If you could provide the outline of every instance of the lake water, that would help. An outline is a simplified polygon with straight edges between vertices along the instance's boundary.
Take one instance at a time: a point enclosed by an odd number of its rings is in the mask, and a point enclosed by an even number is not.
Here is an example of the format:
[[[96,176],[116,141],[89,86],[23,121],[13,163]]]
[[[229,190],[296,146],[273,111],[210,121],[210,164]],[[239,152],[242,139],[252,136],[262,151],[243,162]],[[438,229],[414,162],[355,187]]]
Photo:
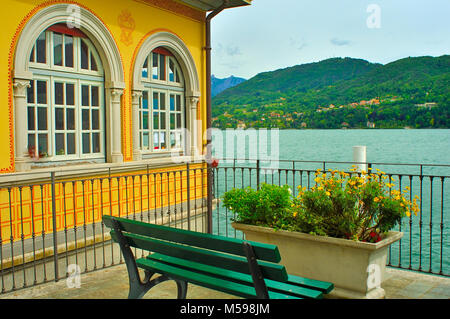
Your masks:
[[[450,129],[432,130],[278,130],[270,131],[256,130],[217,131],[213,138],[213,154],[220,158],[239,158],[264,159],[267,155],[274,160],[285,160],[277,165],[278,170],[265,171],[260,178],[262,182],[291,185],[295,189],[299,185],[307,185],[308,181],[306,174],[297,174],[299,170],[313,170],[324,167],[324,161],[327,168],[348,170],[352,164],[336,164],[327,162],[353,162],[353,146],[367,146],[367,162],[373,163],[408,164],[439,164],[443,166],[397,165],[373,165],[388,173],[392,173],[395,179],[397,188],[412,187],[411,196],[421,196],[421,213],[411,218],[405,218],[397,229],[404,232],[403,239],[391,247],[390,262],[394,266],[450,275]],[[256,169],[224,169],[235,164],[239,167],[255,167],[255,161],[226,161],[222,160],[215,177],[215,187],[216,197],[222,196],[224,192],[234,187],[256,186]],[[237,235],[228,224],[232,214],[218,203],[214,223],[217,232],[229,235]],[[285,170],[293,167],[297,170],[296,174]],[[394,174],[408,174],[401,177]]]

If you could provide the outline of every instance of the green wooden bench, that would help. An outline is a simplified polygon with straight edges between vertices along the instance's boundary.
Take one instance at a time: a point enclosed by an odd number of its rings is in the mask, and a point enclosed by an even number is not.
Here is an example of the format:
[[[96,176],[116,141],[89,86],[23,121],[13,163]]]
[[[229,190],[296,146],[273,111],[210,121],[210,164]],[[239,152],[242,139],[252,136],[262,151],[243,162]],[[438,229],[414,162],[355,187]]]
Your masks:
[[[132,220],[104,215],[103,220],[105,225],[111,229],[111,238],[119,244],[128,270],[130,288],[128,298],[142,298],[150,288],[166,280],[174,280],[177,284],[178,298],[186,299],[187,283],[190,283],[245,298],[266,298],[276,299],[321,298],[335,287],[331,283],[304,278],[287,274],[285,267],[279,263],[281,259],[277,246],[179,229]],[[132,252],[131,247],[138,248],[149,252],[148,256],[136,259]],[[137,268],[143,268],[145,276],[142,281]],[[152,280],[153,274],[161,274]]]

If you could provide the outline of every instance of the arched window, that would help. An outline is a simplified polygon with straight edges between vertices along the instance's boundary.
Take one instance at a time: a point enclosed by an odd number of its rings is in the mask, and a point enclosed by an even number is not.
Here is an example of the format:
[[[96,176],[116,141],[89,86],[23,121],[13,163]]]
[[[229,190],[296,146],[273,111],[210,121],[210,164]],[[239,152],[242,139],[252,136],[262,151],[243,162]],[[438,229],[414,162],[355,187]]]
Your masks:
[[[184,130],[186,126],[185,113],[185,91],[183,75],[178,63],[173,54],[168,50],[162,47],[158,47],[153,50],[146,56],[142,66],[141,77],[141,81],[143,88],[141,102],[139,106],[139,142],[142,153],[152,153],[172,151],[180,151],[184,150],[185,144]]]
[[[29,59],[29,70],[33,76],[27,91],[27,144],[29,157],[43,161],[54,161],[84,159],[105,159],[105,128],[104,73],[100,57],[93,44],[83,32],[75,28],[69,28],[64,24],[54,24],[39,35],[31,51]]]

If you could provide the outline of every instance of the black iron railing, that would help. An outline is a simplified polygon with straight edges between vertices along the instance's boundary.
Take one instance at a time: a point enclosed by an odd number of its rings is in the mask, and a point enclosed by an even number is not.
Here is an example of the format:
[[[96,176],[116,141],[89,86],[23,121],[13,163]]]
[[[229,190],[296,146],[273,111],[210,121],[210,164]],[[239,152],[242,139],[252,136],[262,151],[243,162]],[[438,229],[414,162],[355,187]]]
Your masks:
[[[0,291],[3,293],[51,281],[68,280],[81,274],[123,263],[118,246],[111,243],[108,229],[103,226],[102,216],[106,214],[198,231],[205,232],[207,223],[206,200],[206,175],[207,169],[205,163],[199,162],[170,167],[154,168],[147,166],[128,167],[126,172],[110,169],[92,172],[73,171],[19,174],[8,176],[15,181],[3,182],[0,176]],[[81,178],[76,176],[88,176]]]
[[[319,169],[326,173],[328,169],[339,170],[349,173],[353,165],[369,167],[375,171],[376,167],[387,174],[390,183],[394,183],[396,188],[401,191],[409,186],[409,197],[419,196],[419,213],[408,218],[404,218],[395,230],[401,231],[405,234],[400,241],[391,245],[387,262],[388,266],[445,276],[450,276],[450,236],[448,228],[450,224],[450,165],[381,163],[368,163],[317,161],[277,161],[265,162],[261,160],[229,159],[221,159],[220,164],[214,171],[214,197],[219,198],[227,191],[233,188],[243,188],[247,187],[258,188],[261,183],[266,183],[282,185],[290,185],[295,197],[298,186],[309,188],[314,186],[315,171]],[[229,236],[243,236],[230,226],[230,222],[234,215],[217,200],[213,217],[214,233]]]
[[[73,171],[40,173],[23,175],[15,174],[5,183],[0,175],[0,291],[3,293],[52,281],[69,280],[80,274],[110,267],[123,262],[118,246],[110,241],[109,230],[104,227],[101,218],[104,214],[119,216],[203,232],[210,231],[215,234],[242,238],[243,235],[230,226],[234,214],[221,205],[220,198],[228,189],[250,187],[257,188],[261,183],[286,184],[291,185],[294,196],[298,194],[297,186],[312,188],[316,170],[336,169],[347,171],[355,164],[384,170],[391,181],[395,178],[398,189],[402,190],[408,185],[410,197],[420,196],[420,211],[417,216],[404,219],[397,230],[404,232],[403,240],[391,245],[388,262],[389,266],[450,277],[450,239],[448,227],[450,223],[450,198],[449,193],[450,165],[403,164],[306,161],[276,161],[221,159],[218,166],[207,167],[204,162],[192,163],[162,168],[152,168],[148,166],[138,166],[119,171],[110,168],[104,171],[87,172]],[[208,172],[213,176],[212,192],[208,194],[207,179]],[[137,258],[143,252],[136,251]]]

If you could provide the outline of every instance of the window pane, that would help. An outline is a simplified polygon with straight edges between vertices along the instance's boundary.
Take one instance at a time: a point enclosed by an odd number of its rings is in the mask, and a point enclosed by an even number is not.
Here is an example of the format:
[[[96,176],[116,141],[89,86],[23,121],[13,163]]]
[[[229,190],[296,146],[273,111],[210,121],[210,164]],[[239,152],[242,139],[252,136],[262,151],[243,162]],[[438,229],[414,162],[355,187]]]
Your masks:
[[[74,90],[74,84],[68,83],[66,83],[66,105],[75,105]]]
[[[38,130],[47,130],[47,108],[41,107],[39,107],[38,110]]]
[[[178,83],[182,82],[180,80],[180,76],[179,71],[180,70],[176,69],[176,74],[175,81]]]
[[[179,112],[177,115],[176,113],[177,117],[177,127],[175,128],[182,128],[181,115]]]
[[[175,80],[175,73],[174,75],[175,70],[174,70],[175,68],[174,63],[172,59],[169,59],[169,81],[174,82]]]
[[[47,82],[45,81],[36,81],[37,83],[37,103],[40,104],[47,104]]]
[[[58,33],[53,33],[53,51],[54,61],[54,65],[62,66],[62,53],[63,35]]]
[[[30,156],[36,156],[36,148],[35,134],[28,134],[28,143],[27,148]]]
[[[88,133],[83,133],[82,138],[82,143],[83,147],[82,148],[82,152],[85,153],[83,154],[90,153],[90,134]]]
[[[160,112],[160,128],[162,129],[166,129],[166,113],[164,112]]]
[[[99,153],[100,151],[100,134],[98,133],[93,133],[92,136],[92,153]]]
[[[152,78],[154,79],[158,79],[158,54],[154,53],[152,55]]]
[[[56,155],[65,155],[65,148],[64,133],[58,133],[56,134],[55,135],[55,141]]]
[[[55,108],[55,129],[58,130],[64,130],[64,109],[62,108]]]
[[[80,60],[81,66],[81,68],[87,70],[89,69],[89,63],[88,59],[89,53],[88,47],[84,40],[80,40],[81,42],[81,48],[80,52],[81,56],[81,62]]]
[[[147,109],[148,109],[149,105],[147,104],[149,104],[148,97],[148,92],[146,91],[143,92],[142,101],[142,108]]]
[[[87,109],[83,109],[82,112],[82,129],[85,130],[89,130],[89,110]]]
[[[76,150],[75,143],[75,134],[73,133],[68,133],[67,136],[67,153],[68,155],[75,154],[75,148]]]
[[[171,130],[175,129],[175,115],[176,114],[172,113],[170,115],[170,128]]]
[[[64,39],[65,43],[65,66],[68,67],[73,67],[74,63],[73,58],[74,60],[73,49],[74,49],[73,44],[73,37],[71,36],[65,35]]]
[[[147,149],[148,149],[149,145],[149,133],[143,133],[143,147]]]
[[[176,143],[175,136],[175,134],[176,133],[172,132],[170,134],[170,143],[171,147],[174,147]]]
[[[173,111],[175,110],[175,97],[172,93],[170,96],[170,110]]]
[[[86,85],[82,85],[82,106],[89,106],[89,86]]]
[[[48,154],[48,141],[47,134],[39,134],[38,137],[38,146],[39,156],[43,156]]]
[[[38,38],[36,42],[36,61],[39,63],[46,63],[46,34],[44,31]]]
[[[181,111],[181,97],[182,96],[178,95],[176,97],[176,111]]]
[[[144,111],[143,113],[142,124],[142,128],[145,129],[149,129],[149,124],[148,117],[149,113],[148,111]]]
[[[155,132],[153,135],[154,150],[155,149],[159,149],[159,133]]]
[[[64,104],[64,96],[63,87],[63,83],[56,83],[55,81],[55,104],[62,105]]]
[[[99,88],[96,86],[92,86],[91,89],[91,106],[99,106]]]
[[[142,78],[148,78],[148,56],[145,60],[144,64],[142,68]]]
[[[165,149],[167,148],[166,141],[166,136],[165,132],[161,132],[160,135],[161,149]]]
[[[74,130],[75,128],[75,110],[71,108],[67,108],[66,111],[66,122],[67,130]]]
[[[91,70],[95,71],[98,71],[98,67],[94,56],[91,52],[90,56],[91,68]]]
[[[33,46],[30,56],[29,62],[35,62],[35,46]]]
[[[165,56],[163,55],[159,55],[159,80],[165,80]]]
[[[36,81],[30,81],[30,87],[27,88],[27,102],[31,104],[33,104],[35,103],[34,92],[34,82]]]
[[[99,128],[99,122],[100,124],[99,117],[99,110],[92,110],[92,129],[94,130],[98,130]]]
[[[160,93],[160,108],[161,110],[165,110],[166,109],[166,105],[165,101],[166,103],[165,97],[165,93]]]
[[[159,107],[159,100],[158,93],[153,93],[153,109],[158,109]]]
[[[28,130],[35,130],[35,108],[33,107],[28,107],[28,117],[27,115],[28,121]]]
[[[159,129],[159,114],[158,112],[154,112],[153,115],[153,128],[155,129]]]

